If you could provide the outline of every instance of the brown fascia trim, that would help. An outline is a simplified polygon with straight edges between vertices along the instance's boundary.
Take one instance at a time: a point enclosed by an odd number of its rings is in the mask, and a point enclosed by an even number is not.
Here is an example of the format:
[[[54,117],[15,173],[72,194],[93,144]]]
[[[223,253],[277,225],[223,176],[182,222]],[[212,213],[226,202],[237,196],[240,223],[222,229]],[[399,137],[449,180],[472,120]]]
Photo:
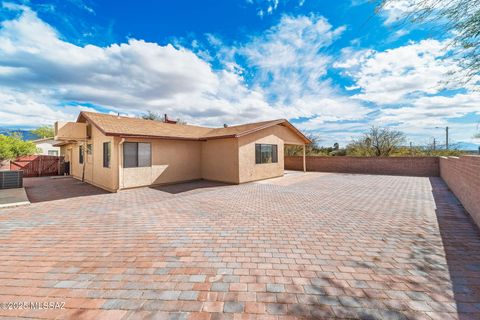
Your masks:
[[[106,132],[99,126],[93,121],[82,111],[77,118],[77,123],[80,118],[81,114],[103,134],[107,136],[114,136],[136,138],[159,139],[177,140],[198,141],[202,141],[219,139],[230,138],[237,138],[259,131],[276,125],[285,123],[294,131],[303,138],[303,139],[307,144],[311,142],[305,135],[291,124],[285,119],[280,119],[259,127],[239,133],[235,134],[222,135],[209,137],[192,138],[178,137],[161,136],[141,135],[110,133]]]
[[[129,138],[150,139],[156,139],[175,140],[196,141],[203,141],[219,139],[230,138],[239,138],[235,135],[231,135],[217,136],[211,137],[189,138],[183,137],[161,136],[145,135],[129,134],[107,133],[104,135],[109,136],[115,136],[123,138]]]
[[[197,141],[202,141],[202,139],[200,138],[190,138],[182,137],[162,136],[147,135],[129,134],[110,133],[106,132],[108,133],[103,133],[107,136],[114,136],[124,138],[129,138],[150,139],[155,139],[176,140]]]

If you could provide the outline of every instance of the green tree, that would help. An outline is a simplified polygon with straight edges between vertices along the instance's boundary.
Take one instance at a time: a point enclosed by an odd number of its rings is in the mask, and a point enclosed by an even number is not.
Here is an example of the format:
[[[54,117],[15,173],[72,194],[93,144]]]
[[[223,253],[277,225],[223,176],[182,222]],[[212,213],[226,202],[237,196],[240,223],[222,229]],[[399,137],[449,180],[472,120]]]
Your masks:
[[[54,137],[54,130],[53,126],[49,125],[44,125],[37,128],[29,131],[32,133],[40,137],[41,138],[47,138]]]
[[[34,143],[22,140],[18,134],[11,135],[13,136],[0,135],[0,161],[7,160],[11,160],[16,158],[20,156],[33,155],[36,151],[36,147]]]
[[[480,75],[480,0],[412,0],[408,1],[403,1],[402,5],[406,6],[404,13],[404,20],[416,23],[427,23],[432,22],[439,27],[441,35],[448,34],[452,34],[452,47],[457,53],[456,55],[460,62],[460,65],[465,72],[465,77],[462,77],[465,82],[470,82],[475,83],[479,79],[475,77]],[[399,0],[374,0],[380,2],[377,8],[377,12],[381,12],[390,8],[395,7]]]
[[[403,132],[375,126],[372,126],[369,131],[363,134],[363,136],[353,140],[347,147],[347,155],[354,156],[390,156],[400,149],[406,140],[405,135]]]

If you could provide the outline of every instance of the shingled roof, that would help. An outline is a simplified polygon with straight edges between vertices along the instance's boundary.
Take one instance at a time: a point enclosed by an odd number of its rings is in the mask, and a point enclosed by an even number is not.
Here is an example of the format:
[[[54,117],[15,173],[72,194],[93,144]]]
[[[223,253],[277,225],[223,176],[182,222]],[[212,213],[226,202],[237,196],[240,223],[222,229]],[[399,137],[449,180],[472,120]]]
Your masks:
[[[203,140],[225,138],[236,138],[264,129],[277,125],[282,125],[288,127],[299,135],[307,144],[311,141],[285,119],[280,119],[219,128],[212,128],[190,125],[184,125],[164,123],[159,121],[97,113],[82,111],[78,117],[77,122],[83,122],[87,120],[97,127],[103,134],[110,136],[141,137],[150,138],[178,139],[191,140]]]

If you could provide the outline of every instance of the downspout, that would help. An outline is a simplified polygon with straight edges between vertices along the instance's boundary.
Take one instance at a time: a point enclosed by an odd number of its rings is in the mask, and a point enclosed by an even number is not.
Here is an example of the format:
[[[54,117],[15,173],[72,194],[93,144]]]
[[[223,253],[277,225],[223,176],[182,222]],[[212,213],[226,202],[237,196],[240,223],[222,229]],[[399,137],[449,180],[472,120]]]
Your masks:
[[[118,163],[118,189],[116,190],[120,189],[120,187],[124,188],[123,181],[123,175],[121,175],[123,170],[123,165],[122,160],[124,159],[120,156],[123,154],[123,143],[125,142],[125,138],[122,138],[119,143],[118,154],[117,153]],[[121,179],[121,184],[120,182]]]

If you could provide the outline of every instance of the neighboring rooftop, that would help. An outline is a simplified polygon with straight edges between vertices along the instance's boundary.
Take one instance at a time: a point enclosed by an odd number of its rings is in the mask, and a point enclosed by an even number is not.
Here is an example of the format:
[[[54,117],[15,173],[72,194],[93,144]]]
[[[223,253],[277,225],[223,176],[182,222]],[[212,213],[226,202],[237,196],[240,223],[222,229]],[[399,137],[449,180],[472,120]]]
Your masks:
[[[219,128],[213,128],[190,125],[165,123],[160,121],[136,118],[89,112],[81,112],[76,122],[82,122],[88,120],[106,135],[123,136],[153,137],[162,138],[196,140],[202,140],[222,138],[233,138],[242,136],[248,134],[276,125],[281,125],[287,127],[297,133],[307,143],[311,141],[285,119],[280,119],[246,124]]]

